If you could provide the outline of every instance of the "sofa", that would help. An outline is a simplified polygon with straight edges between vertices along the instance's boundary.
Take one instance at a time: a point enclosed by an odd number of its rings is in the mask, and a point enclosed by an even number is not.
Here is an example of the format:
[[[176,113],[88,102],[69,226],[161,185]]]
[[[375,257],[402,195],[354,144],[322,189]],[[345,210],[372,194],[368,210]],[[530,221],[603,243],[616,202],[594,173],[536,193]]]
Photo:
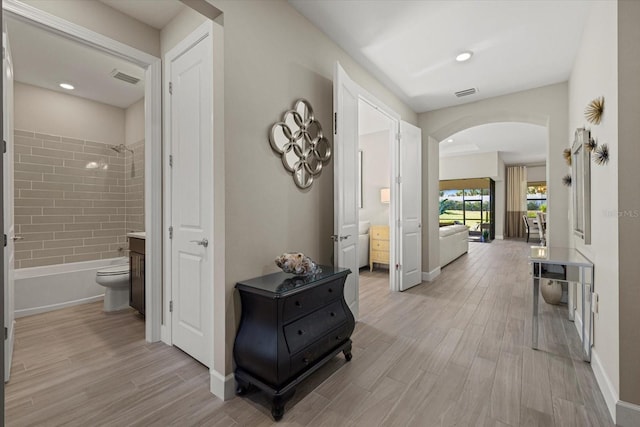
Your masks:
[[[462,255],[468,252],[469,238],[469,230],[467,226],[463,225],[451,225],[449,226],[440,227],[439,231],[440,249],[440,266],[443,267],[456,259]]]

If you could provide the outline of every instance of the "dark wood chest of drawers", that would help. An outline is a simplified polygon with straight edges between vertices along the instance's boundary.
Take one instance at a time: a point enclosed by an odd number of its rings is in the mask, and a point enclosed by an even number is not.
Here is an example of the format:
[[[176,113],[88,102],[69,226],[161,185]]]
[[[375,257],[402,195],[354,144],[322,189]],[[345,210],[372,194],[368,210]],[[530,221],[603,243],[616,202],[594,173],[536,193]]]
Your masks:
[[[242,395],[253,385],[272,397],[272,414],[277,421],[283,416],[285,402],[293,395],[296,385],[341,351],[347,360],[351,360],[351,342],[350,337],[355,325],[354,318],[343,297],[345,279],[351,270],[322,266],[322,272],[310,277],[295,277],[291,274],[277,273],[237,283],[242,305],[242,315],[234,346],[234,356],[236,364],[235,377],[238,385],[237,394]]]

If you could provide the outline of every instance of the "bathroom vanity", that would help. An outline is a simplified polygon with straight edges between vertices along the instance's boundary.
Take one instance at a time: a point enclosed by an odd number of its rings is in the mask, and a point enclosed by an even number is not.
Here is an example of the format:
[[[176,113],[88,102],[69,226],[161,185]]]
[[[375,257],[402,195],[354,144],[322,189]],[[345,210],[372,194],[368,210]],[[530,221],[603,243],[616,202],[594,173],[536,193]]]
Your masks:
[[[286,401],[291,398],[298,384],[342,351],[347,361],[351,360],[352,343],[350,337],[355,325],[354,318],[344,299],[344,283],[350,270],[321,265],[322,272],[304,277],[286,273],[276,273],[237,283],[242,305],[242,315],[234,347],[234,356],[236,364],[235,376],[238,395],[244,395],[253,385],[269,395],[272,402],[272,415],[276,421],[282,418]]]
[[[145,232],[133,232],[127,234],[129,239],[130,263],[130,277],[129,300],[129,305],[144,315],[145,313]]]

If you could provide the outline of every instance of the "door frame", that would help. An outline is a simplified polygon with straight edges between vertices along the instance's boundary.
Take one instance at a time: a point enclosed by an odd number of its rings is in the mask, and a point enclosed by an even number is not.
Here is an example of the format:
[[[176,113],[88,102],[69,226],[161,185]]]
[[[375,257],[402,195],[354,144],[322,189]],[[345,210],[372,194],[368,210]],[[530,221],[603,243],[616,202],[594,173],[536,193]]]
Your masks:
[[[389,286],[391,291],[399,291],[400,271],[394,267],[400,262],[401,244],[398,223],[400,216],[400,206],[399,191],[400,185],[398,181],[400,156],[399,158],[400,128],[401,116],[354,80],[350,76],[344,67],[337,61],[340,68],[345,71],[348,78],[354,82],[358,90],[358,100],[364,102],[388,118],[391,123],[389,134],[390,141],[389,148],[390,170],[390,203],[389,208],[390,240],[389,279]],[[359,120],[360,111],[358,107],[358,118]],[[357,163],[353,168],[357,168]]]
[[[16,0],[3,0],[3,12],[8,16],[36,26],[69,39],[129,61],[145,69],[145,204],[146,246],[145,263],[147,267],[145,273],[145,303],[146,309],[145,338],[149,343],[161,340],[162,306],[162,218],[158,215],[152,215],[153,212],[161,212],[162,206],[162,158],[160,150],[155,147],[162,147],[161,108],[161,62],[159,58],[120,42]]]

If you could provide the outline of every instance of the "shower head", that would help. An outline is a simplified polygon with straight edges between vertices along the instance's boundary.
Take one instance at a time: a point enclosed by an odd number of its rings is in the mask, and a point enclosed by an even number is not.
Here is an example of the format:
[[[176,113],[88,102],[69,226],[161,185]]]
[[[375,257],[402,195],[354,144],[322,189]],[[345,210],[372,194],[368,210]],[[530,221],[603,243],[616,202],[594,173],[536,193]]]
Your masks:
[[[117,145],[114,145],[110,146],[110,148],[120,154],[124,151],[128,151],[132,153],[134,153],[134,151],[126,146],[125,144],[121,144]]]

